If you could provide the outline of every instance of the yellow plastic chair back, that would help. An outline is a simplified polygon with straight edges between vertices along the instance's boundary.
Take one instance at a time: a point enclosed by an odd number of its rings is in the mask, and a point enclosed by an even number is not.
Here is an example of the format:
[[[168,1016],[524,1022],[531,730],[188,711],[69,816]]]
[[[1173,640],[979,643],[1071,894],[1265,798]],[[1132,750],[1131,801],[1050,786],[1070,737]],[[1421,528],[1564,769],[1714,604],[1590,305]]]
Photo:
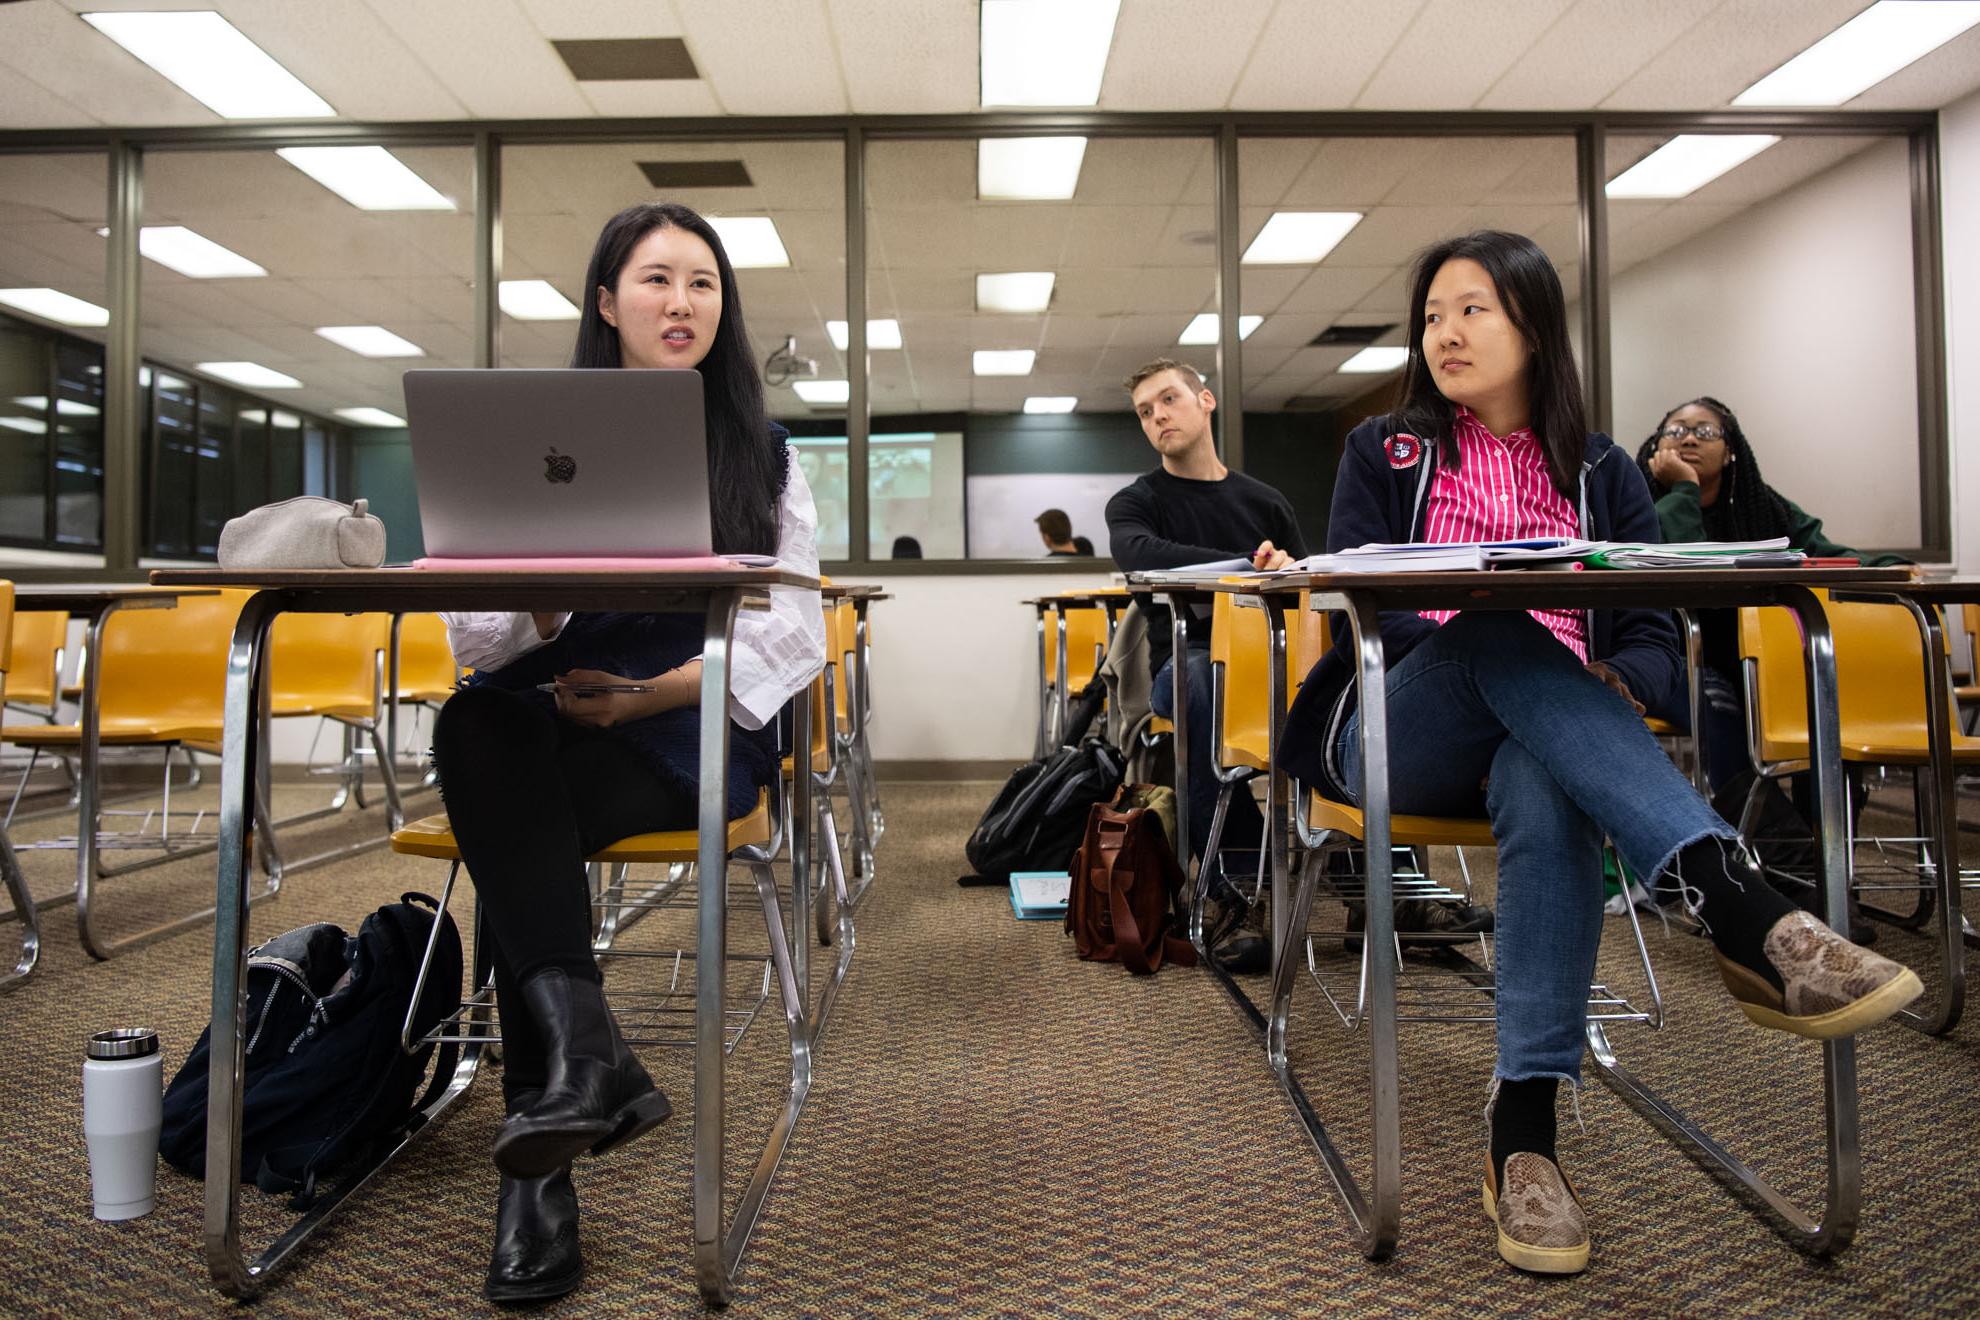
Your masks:
[[[409,702],[443,702],[455,689],[461,672],[449,648],[445,624],[437,614],[418,613],[404,615],[400,620],[398,699]]]
[[[233,630],[242,607],[254,593],[247,589],[224,589],[211,596],[183,596],[172,609],[119,610],[105,621],[101,642],[99,708],[105,739],[115,735],[128,740],[217,740],[222,726],[227,661]]]
[[[1219,592],[1213,598],[1210,655],[1213,665],[1221,667],[1222,721],[1216,732],[1217,760],[1226,767],[1243,766],[1262,771],[1268,764],[1268,637],[1264,610],[1242,604],[1231,593]]]
[[[7,666],[6,701],[53,710],[58,700],[60,677],[56,669],[57,654],[66,644],[69,616],[66,612],[44,611],[25,611],[14,614],[6,635],[13,659]]]
[[[1107,645],[1107,620],[1105,610],[1097,607],[1077,607],[1065,610],[1067,657],[1067,685],[1069,693],[1077,693],[1086,687],[1096,675]],[[1054,677],[1056,673],[1056,659],[1054,659]]]
[[[1902,606],[1835,602],[1818,589],[1835,641],[1841,742],[1845,759],[1874,761],[1923,760],[1927,750],[1925,688],[1922,641],[1914,620]],[[1755,665],[1755,702],[1749,717],[1756,722],[1761,758],[1768,762],[1798,760],[1808,757],[1805,677],[1800,627],[1793,613],[1785,607],[1743,608],[1739,612],[1740,655]]]
[[[337,715],[358,718],[372,714],[379,696],[378,657],[388,649],[391,615],[379,613],[356,615],[293,613],[278,616],[271,630],[269,649],[270,712],[274,715]]]
[[[5,700],[7,686],[11,682],[14,652],[13,628],[17,617],[14,611],[15,591],[13,583],[8,580],[0,580],[0,702]]]

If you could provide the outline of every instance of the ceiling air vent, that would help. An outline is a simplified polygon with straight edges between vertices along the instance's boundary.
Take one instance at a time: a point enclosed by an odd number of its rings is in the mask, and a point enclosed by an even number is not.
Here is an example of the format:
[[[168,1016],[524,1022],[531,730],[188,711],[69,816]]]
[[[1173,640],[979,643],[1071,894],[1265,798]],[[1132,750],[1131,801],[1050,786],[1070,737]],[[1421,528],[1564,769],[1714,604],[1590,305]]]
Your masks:
[[[682,38],[651,38],[647,39],[613,39],[557,40],[551,43],[577,81],[629,81],[698,79],[700,75]]]
[[[658,190],[735,187],[751,187],[753,182],[742,160],[691,160],[687,161],[642,161],[637,164],[650,185]]]
[[[1394,323],[1366,325],[1331,325],[1310,341],[1309,346],[1366,346],[1396,328]]]

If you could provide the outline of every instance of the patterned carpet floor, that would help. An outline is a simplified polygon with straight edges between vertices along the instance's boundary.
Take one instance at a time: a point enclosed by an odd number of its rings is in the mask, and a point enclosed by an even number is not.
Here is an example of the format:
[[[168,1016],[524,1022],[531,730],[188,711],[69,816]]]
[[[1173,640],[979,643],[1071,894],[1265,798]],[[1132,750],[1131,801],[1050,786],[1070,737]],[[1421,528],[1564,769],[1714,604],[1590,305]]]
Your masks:
[[[747,1316],[1520,1315],[1970,1315],[1980,1310],[1979,1024],[1971,1017],[1943,1040],[1886,1025],[1860,1041],[1864,1207],[1855,1246],[1833,1263],[1803,1258],[1590,1073],[1578,1127],[1564,1101],[1562,1159],[1587,1201],[1596,1235],[1590,1271],[1574,1281],[1523,1277],[1500,1264],[1478,1199],[1492,1039],[1487,1026],[1406,1025],[1401,1032],[1404,1157],[1401,1246],[1378,1265],[1356,1253],[1330,1184],[1243,1021],[1207,973],[1176,968],[1139,980],[1117,966],[1080,963],[1055,922],[1016,922],[1000,890],[957,888],[962,842],[994,785],[888,784],[877,881],[860,913],[856,960],[816,1060],[816,1081],[748,1255],[733,1313]],[[233,1310],[206,1282],[199,1183],[163,1170],[156,1212],[123,1225],[91,1219],[79,1097],[83,1043],[90,1030],[141,1023],[160,1029],[169,1076],[209,1017],[210,931],[202,926],[98,965],[77,950],[72,907],[46,915],[44,965],[28,985],[0,999],[0,1046],[9,1102],[0,1108],[0,1238],[9,1245],[0,1312],[23,1315],[208,1315]],[[254,1305],[261,1316],[478,1314],[496,1179],[487,1152],[501,1112],[491,1071],[447,1121],[351,1206]],[[1718,985],[1705,942],[1652,923],[1645,930],[1669,1017],[1663,1029],[1620,1025],[1611,1034],[1622,1059],[1808,1207],[1822,1196],[1820,1052],[1746,1025]],[[642,1143],[577,1168],[588,1278],[553,1314],[699,1315],[690,1256],[688,1056],[654,1049],[648,1063],[681,1112]],[[314,919],[354,924],[405,889],[438,890],[445,866],[373,852],[294,876],[252,916],[256,939]],[[1347,1031],[1308,981],[1297,993],[1291,1052],[1337,1142],[1366,1170],[1366,1037]],[[731,1059],[728,1176],[734,1195],[783,1101],[775,998]],[[210,856],[118,880],[105,889],[107,923],[123,930],[211,898]],[[1606,929],[1603,978],[1641,1002],[1643,981],[1624,918]],[[243,1188],[246,1240],[265,1245],[289,1220],[282,1202]],[[293,838],[295,850],[379,831],[376,811],[348,814]],[[70,853],[25,853],[36,893],[60,893],[73,873]],[[630,947],[678,945],[688,914],[662,911],[623,938]],[[762,925],[737,872],[732,945],[762,949]],[[665,960],[620,960],[607,969],[612,988],[636,987],[670,974]],[[1880,947],[1923,967],[1925,941],[1885,928]],[[46,817],[14,831],[26,842],[62,828]],[[1482,898],[1491,890],[1490,858],[1472,858]],[[289,811],[319,790],[294,786],[277,806]],[[1341,922],[1322,905],[1315,927]]]

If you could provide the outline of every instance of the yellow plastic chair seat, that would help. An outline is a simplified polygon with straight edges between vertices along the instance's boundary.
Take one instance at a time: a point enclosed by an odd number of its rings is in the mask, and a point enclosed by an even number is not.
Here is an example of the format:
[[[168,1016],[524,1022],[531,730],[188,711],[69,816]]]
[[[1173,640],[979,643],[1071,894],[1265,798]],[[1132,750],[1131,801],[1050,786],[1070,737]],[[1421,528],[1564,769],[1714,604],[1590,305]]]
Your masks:
[[[1684,730],[1667,720],[1655,717],[1646,717],[1645,722],[1650,732],[1656,737],[1682,737],[1687,736]]]
[[[1482,819],[1430,817],[1395,814],[1391,816],[1391,843],[1396,846],[1434,846],[1495,847],[1495,841],[1488,821]],[[1341,832],[1359,840],[1365,838],[1365,817],[1361,809],[1312,793],[1308,821],[1312,828]]]
[[[98,739],[103,745],[178,742],[220,744],[223,734],[222,726],[197,723],[150,722],[132,718],[109,717],[102,720]],[[24,746],[80,746],[82,739],[81,725],[44,725],[30,724],[0,728],[0,740]]]
[[[1151,715],[1150,721],[1147,732],[1149,736],[1174,735],[1174,725],[1171,720],[1163,717]]]
[[[644,833],[623,839],[592,855],[587,861],[607,863],[691,863],[698,859],[698,831],[693,829]],[[453,861],[460,860],[460,852],[447,815],[440,814],[409,823],[393,833],[389,844],[393,853]],[[731,852],[746,846],[767,844],[771,835],[768,792],[760,794],[756,807],[746,816],[728,822],[726,849]]]
[[[1847,762],[1860,761],[1875,764],[1927,764],[1930,758],[1922,724],[1904,722],[1888,724],[1859,721],[1848,730],[1849,736],[1841,745],[1842,759]],[[1761,743],[1762,758],[1770,762],[1806,760],[1809,754],[1806,740],[1768,738]],[[1960,764],[1980,763],[1980,738],[1955,731],[1952,735],[1951,748],[1953,759]]]
[[[373,707],[369,701],[325,702],[320,699],[320,695],[308,692],[277,692],[270,693],[270,715],[277,717],[300,716],[319,716],[331,718],[368,719],[373,715]]]

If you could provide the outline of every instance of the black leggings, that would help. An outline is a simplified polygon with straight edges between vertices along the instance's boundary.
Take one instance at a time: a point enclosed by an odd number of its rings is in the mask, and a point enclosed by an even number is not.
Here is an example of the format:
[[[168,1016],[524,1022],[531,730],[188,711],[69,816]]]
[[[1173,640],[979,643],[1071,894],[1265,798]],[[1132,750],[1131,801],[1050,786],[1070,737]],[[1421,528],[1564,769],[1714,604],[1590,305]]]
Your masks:
[[[541,1046],[516,994],[521,982],[540,971],[558,967],[574,978],[601,979],[591,948],[592,914],[584,857],[622,838],[646,832],[694,827],[697,802],[655,773],[632,747],[604,732],[559,717],[528,697],[486,686],[459,691],[445,703],[436,722],[434,745],[447,812],[492,943],[498,997],[503,1005],[507,1089],[541,1083]]]

